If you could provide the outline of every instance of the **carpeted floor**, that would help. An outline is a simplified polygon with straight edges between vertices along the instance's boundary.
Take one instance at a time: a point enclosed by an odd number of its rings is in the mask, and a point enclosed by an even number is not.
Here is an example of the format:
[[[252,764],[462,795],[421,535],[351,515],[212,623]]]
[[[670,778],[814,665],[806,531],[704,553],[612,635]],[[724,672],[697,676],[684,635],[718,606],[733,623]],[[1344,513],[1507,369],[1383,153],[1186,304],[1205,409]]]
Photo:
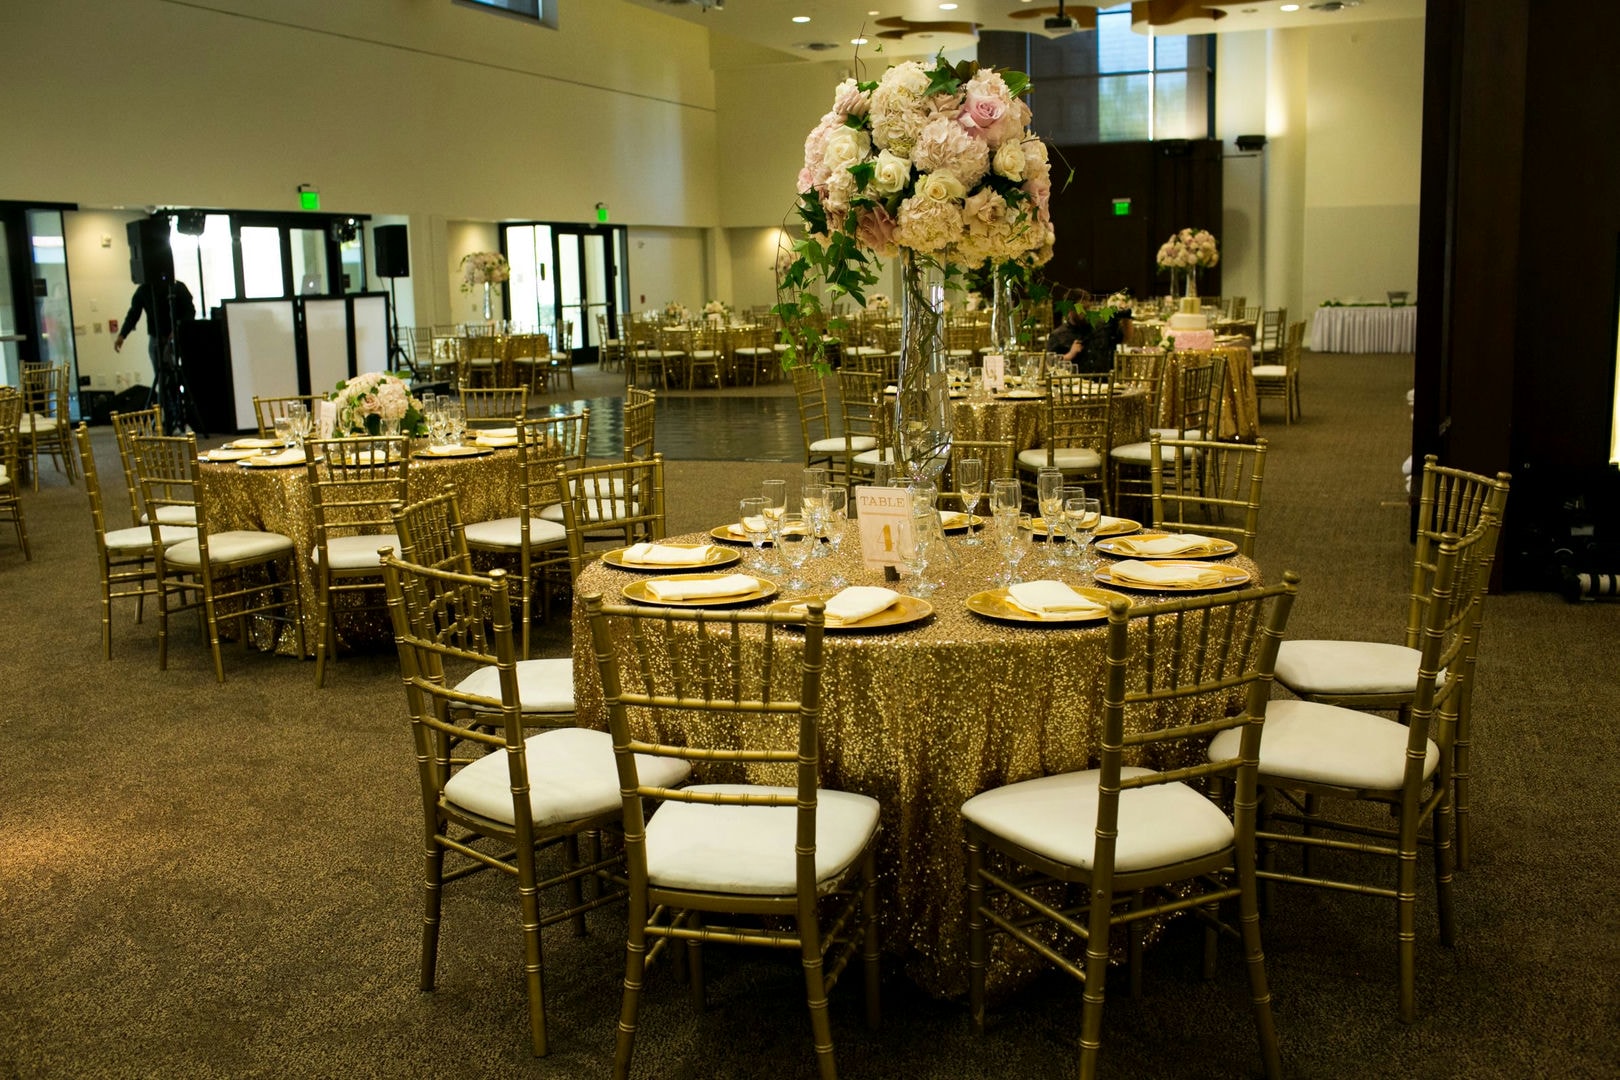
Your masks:
[[[168,672],[157,672],[153,625],[115,611],[113,661],[101,659],[92,544],[83,492],[47,471],[43,491],[24,497],[36,557],[26,564],[0,533],[0,586],[13,617],[0,623],[10,697],[0,791],[0,1077],[608,1076],[611,1061],[623,927],[618,911],[597,914],[584,940],[556,927],[544,942],[554,1053],[540,1061],[528,1055],[515,900],[506,880],[473,881],[448,893],[437,992],[417,990],[419,802],[392,652],[341,656],[318,692],[311,664],[230,649],[221,687],[190,622],[180,622]],[[1477,696],[1476,862],[1457,882],[1458,947],[1438,946],[1429,887],[1419,893],[1417,1024],[1396,1019],[1394,917],[1387,901],[1284,890],[1263,928],[1285,1062],[1293,1077],[1614,1077],[1620,1057],[1620,907],[1613,888],[1617,742],[1614,643],[1620,639],[1620,606],[1572,606],[1548,594],[1490,597]],[[1400,628],[1409,551],[1398,465],[1407,452],[1409,356],[1306,356],[1304,423],[1266,425],[1272,448],[1257,559],[1269,575],[1293,568],[1305,577],[1291,633],[1386,638]],[[856,982],[834,993],[833,1028],[845,1077],[1059,1077],[1074,1069],[1079,987],[1053,976],[994,1001],[990,1034],[971,1037],[962,1001],[934,1001],[911,987],[895,965],[885,981],[883,1029],[865,1031]],[[654,973],[644,1001],[638,1077],[811,1077],[814,1073],[800,977],[792,960],[712,950],[709,1010],[696,1015],[666,970]],[[1215,982],[1198,978],[1198,934],[1178,923],[1148,955],[1143,1002],[1110,982],[1102,1068],[1106,1077],[1245,1076],[1258,1071],[1239,955],[1227,947]],[[670,462],[671,532],[705,528],[732,513],[739,493],[792,464],[716,459]],[[725,394],[730,446],[796,445],[796,417],[746,405],[781,389]],[[702,448],[704,408],[675,393],[660,414],[660,440]],[[574,397],[605,399],[617,377],[584,372]],[[566,624],[560,619],[542,637],[549,655],[566,653]],[[749,441],[745,424],[774,416],[768,438]],[[110,436],[95,440],[105,475],[113,477]]]

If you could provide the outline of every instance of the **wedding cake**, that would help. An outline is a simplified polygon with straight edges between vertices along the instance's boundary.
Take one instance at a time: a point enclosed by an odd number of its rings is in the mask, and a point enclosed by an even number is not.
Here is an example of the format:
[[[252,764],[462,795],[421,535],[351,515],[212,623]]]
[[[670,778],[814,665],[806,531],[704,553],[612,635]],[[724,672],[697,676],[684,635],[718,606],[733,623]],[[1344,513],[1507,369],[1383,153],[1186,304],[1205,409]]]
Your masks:
[[[1179,350],[1207,350],[1214,348],[1214,332],[1209,329],[1207,317],[1201,313],[1200,302],[1197,297],[1185,297],[1180,300],[1180,310],[1170,317],[1165,335],[1173,337],[1175,347]]]

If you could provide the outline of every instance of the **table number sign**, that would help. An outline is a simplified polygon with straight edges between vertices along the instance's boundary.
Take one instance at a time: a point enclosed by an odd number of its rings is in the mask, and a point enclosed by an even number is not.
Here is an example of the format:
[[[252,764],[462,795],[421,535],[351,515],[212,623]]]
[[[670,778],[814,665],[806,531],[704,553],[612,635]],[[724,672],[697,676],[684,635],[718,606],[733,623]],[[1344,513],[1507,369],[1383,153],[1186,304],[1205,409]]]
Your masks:
[[[858,486],[854,488],[863,562],[866,568],[876,570],[897,566],[907,561],[912,550],[912,496],[906,488]]]
[[[321,401],[316,403],[314,430],[322,438],[330,437],[334,434],[347,434],[334,432],[337,421],[337,402],[331,401]]]
[[[982,357],[983,382],[986,389],[993,393],[1002,393],[1005,389],[1005,356],[994,354],[987,354]]]

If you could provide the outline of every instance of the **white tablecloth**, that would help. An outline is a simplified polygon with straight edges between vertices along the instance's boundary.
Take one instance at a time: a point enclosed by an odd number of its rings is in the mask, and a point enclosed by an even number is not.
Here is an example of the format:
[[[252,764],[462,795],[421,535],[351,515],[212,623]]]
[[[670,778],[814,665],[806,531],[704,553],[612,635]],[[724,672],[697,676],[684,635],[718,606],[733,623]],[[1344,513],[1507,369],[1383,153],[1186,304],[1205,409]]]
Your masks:
[[[1320,307],[1315,311],[1310,334],[1310,347],[1313,352],[1389,353],[1415,353],[1416,309],[1414,305],[1399,307],[1373,306]]]

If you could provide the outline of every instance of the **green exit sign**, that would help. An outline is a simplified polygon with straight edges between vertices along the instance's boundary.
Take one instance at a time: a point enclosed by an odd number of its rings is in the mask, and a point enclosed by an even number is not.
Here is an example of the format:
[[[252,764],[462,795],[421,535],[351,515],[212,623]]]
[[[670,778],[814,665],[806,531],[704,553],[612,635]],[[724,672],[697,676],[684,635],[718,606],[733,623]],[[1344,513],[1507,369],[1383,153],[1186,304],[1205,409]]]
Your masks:
[[[301,209],[308,211],[318,211],[320,208],[320,195],[318,191],[310,190],[301,190],[299,194]]]
[[[607,223],[609,220],[609,209],[605,204],[599,203],[596,207],[596,218],[599,223]]]
[[[1129,216],[1131,212],[1131,198],[1113,198],[1112,203],[1114,216]]]

